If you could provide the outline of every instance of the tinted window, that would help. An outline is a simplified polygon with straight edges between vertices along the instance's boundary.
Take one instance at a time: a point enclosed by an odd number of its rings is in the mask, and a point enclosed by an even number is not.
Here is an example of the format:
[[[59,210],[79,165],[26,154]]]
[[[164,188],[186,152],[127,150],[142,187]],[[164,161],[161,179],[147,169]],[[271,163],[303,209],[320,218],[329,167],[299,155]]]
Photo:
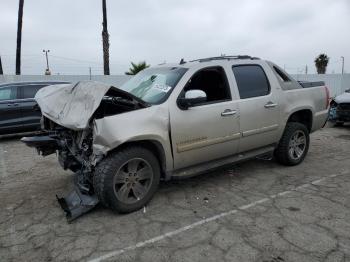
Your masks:
[[[23,93],[22,98],[34,98],[34,97],[38,90],[42,88],[43,87],[45,86],[43,85],[27,85],[29,86],[24,86],[22,87]]]
[[[16,99],[17,97],[17,87],[13,86],[12,87],[8,87],[0,88],[0,101],[3,100],[9,100]]]
[[[253,97],[263,96],[269,94],[270,90],[270,86],[267,78],[264,71],[260,66],[256,65],[241,65],[239,66],[234,66],[232,67],[234,75],[236,80],[240,95],[240,98],[243,99]]]

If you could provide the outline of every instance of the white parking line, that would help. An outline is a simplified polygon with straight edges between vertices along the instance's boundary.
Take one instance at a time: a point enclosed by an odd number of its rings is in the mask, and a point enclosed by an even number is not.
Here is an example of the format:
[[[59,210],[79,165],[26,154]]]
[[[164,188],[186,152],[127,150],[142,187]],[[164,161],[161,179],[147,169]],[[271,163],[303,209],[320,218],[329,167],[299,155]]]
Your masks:
[[[0,177],[4,177],[3,178],[7,176],[7,171],[4,158],[4,151],[2,146],[0,144]]]
[[[258,200],[246,205],[241,206],[235,209],[225,212],[219,214],[196,222],[173,231],[168,232],[164,234],[135,244],[122,249],[117,250],[106,254],[94,259],[90,260],[90,262],[98,262],[115,257],[123,253],[137,249],[153,243],[158,242],[166,238],[169,238],[202,225],[236,213],[240,210],[245,210],[253,207],[268,201],[277,197],[286,195],[309,186],[315,185],[326,180],[327,179],[336,177],[342,175],[346,174],[350,171],[345,170],[340,173],[331,175],[302,185],[286,191],[271,195],[268,197]]]

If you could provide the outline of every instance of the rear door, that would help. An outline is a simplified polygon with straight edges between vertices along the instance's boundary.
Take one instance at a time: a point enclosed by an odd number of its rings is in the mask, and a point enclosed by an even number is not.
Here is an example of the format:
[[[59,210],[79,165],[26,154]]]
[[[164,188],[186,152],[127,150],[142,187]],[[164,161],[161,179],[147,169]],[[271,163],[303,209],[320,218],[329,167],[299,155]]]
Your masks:
[[[233,65],[232,69],[240,97],[239,103],[240,117],[240,131],[242,135],[239,148],[239,152],[243,152],[265,146],[275,143],[278,136],[279,128],[279,106],[275,94],[266,74],[266,69],[263,64],[247,64],[243,65]]]
[[[21,129],[22,125],[21,120],[21,113],[19,107],[19,95],[18,86],[14,85],[4,86],[0,87],[0,133],[8,133],[15,132],[20,129]]]
[[[20,104],[22,119],[23,126],[29,128],[39,128],[40,126],[41,113],[39,108],[34,98],[38,90],[47,85],[48,84],[31,84],[29,85],[24,85],[20,87],[20,94],[21,100]]]

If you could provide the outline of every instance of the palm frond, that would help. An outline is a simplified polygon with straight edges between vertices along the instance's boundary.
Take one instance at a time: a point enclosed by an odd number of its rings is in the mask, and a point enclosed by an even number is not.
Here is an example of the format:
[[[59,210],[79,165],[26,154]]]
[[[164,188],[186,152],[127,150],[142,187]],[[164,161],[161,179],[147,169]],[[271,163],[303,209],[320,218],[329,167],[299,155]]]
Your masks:
[[[138,63],[137,64],[133,62],[131,62],[131,67],[130,67],[128,72],[125,72],[126,75],[135,75],[139,72],[151,66],[149,65],[147,65],[146,61],[142,61]]]

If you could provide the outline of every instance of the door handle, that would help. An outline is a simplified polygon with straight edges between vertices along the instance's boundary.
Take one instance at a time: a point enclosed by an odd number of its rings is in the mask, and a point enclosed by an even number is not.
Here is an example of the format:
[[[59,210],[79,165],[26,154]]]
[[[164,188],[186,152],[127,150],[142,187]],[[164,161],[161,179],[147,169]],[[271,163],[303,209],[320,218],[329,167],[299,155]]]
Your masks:
[[[19,104],[18,103],[14,103],[13,106],[18,106]]]
[[[226,109],[227,110],[223,110],[225,111],[221,113],[222,118],[223,117],[235,115],[237,112],[236,110]]]
[[[273,108],[279,105],[276,103],[274,103],[270,101],[271,102],[269,102],[263,106],[266,108]]]

